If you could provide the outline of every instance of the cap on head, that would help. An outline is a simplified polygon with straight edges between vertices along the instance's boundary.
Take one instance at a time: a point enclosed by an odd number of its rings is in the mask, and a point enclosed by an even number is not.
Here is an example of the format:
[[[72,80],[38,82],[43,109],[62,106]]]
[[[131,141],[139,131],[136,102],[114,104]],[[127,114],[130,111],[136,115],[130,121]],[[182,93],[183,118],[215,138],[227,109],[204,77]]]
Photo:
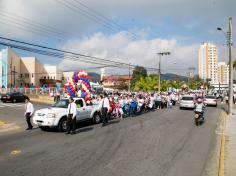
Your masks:
[[[72,101],[74,101],[73,97],[71,96],[69,99]]]

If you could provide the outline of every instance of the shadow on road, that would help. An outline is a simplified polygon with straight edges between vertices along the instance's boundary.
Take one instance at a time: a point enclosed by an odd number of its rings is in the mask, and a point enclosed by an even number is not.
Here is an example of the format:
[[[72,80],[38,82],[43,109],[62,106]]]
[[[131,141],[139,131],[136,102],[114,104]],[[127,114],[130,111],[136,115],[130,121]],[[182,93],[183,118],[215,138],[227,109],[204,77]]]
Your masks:
[[[95,128],[93,127],[84,127],[86,128],[77,129],[76,132],[77,133],[87,132],[93,130]]]

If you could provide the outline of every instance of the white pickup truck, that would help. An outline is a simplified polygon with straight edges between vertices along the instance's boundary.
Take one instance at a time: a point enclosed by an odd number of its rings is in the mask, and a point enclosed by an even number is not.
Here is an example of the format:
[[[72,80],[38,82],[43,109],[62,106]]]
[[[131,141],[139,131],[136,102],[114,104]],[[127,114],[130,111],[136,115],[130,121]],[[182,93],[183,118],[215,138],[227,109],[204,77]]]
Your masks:
[[[62,99],[56,103],[50,107],[43,109],[37,110],[34,114],[33,119],[33,123],[37,125],[43,130],[50,127],[51,128],[56,128],[61,132],[66,132],[67,108],[69,103],[69,99]],[[81,121],[90,120],[95,123],[100,123],[101,119],[101,115],[100,114],[97,110],[98,110],[98,105],[86,105],[86,104],[83,98],[74,98],[75,103],[77,107],[77,111],[76,120],[77,122]]]

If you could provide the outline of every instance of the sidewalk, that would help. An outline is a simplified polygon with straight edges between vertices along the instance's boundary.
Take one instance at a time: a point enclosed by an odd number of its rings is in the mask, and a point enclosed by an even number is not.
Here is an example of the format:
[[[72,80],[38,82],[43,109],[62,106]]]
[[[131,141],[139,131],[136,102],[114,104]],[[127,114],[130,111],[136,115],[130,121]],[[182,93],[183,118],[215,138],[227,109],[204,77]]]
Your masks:
[[[54,97],[46,96],[41,96],[43,95],[39,96],[36,97],[34,96],[29,96],[30,100],[33,102],[39,103],[52,104],[54,103]]]
[[[225,141],[225,145],[224,160],[224,175],[227,176],[235,176],[236,174],[236,136],[236,106],[234,106],[233,109],[233,115],[227,116],[224,133]]]

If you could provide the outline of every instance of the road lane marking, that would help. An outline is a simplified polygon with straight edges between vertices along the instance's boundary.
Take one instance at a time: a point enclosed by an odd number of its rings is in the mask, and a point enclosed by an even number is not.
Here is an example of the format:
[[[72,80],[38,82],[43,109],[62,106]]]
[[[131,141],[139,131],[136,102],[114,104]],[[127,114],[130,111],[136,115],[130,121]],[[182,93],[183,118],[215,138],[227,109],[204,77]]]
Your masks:
[[[21,150],[17,149],[13,150],[9,153],[13,156],[21,154]]]
[[[17,124],[6,122],[8,121],[0,120],[0,133],[11,131],[20,129],[20,126],[16,125]]]
[[[4,121],[0,120],[0,126],[2,126],[8,123],[5,122],[7,121]]]
[[[224,132],[226,119],[227,115],[225,112],[221,112],[223,113],[223,125],[221,127],[221,137],[220,152],[219,167],[218,172],[218,176],[224,176],[224,172],[225,172],[224,168],[225,164],[224,166],[225,154],[225,136]]]

